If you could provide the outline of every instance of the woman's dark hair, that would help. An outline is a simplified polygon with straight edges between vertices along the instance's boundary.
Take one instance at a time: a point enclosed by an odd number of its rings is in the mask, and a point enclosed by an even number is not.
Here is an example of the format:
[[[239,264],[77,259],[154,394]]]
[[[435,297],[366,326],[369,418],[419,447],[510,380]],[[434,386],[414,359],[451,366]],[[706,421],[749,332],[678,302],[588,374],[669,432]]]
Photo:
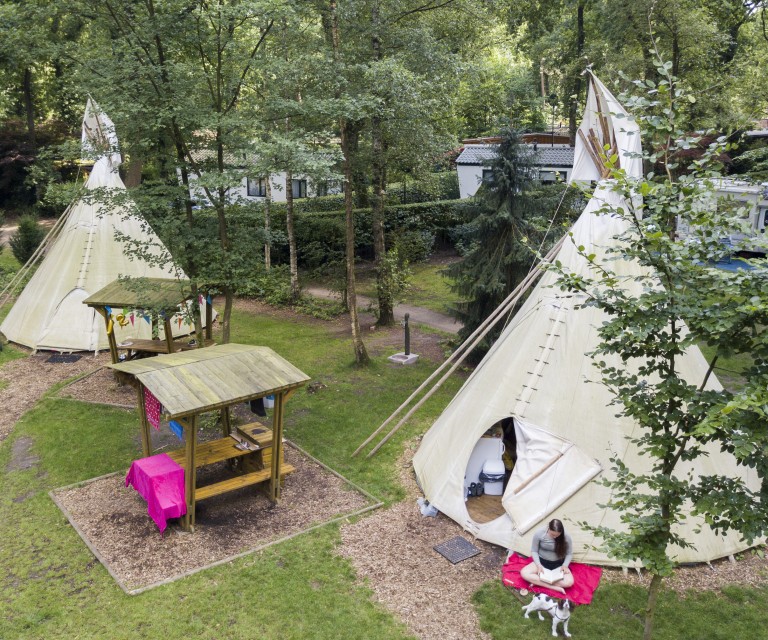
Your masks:
[[[547,526],[550,531],[561,533],[554,541],[556,546],[554,550],[558,558],[561,559],[565,557],[567,553],[567,542],[565,536],[564,527],[562,523],[559,519],[552,519]]]

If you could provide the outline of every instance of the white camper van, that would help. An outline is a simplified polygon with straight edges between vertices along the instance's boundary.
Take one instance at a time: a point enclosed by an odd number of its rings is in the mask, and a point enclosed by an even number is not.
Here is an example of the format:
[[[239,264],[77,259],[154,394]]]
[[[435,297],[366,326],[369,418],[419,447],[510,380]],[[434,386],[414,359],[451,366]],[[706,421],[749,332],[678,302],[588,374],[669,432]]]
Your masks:
[[[723,212],[732,211],[742,223],[724,231],[724,240],[739,250],[765,254],[768,249],[768,237],[765,232],[768,225],[768,183],[758,184],[735,180],[723,179],[715,183],[715,190],[701,206],[714,207]],[[677,234],[680,239],[684,239],[691,233],[688,222],[678,218]]]

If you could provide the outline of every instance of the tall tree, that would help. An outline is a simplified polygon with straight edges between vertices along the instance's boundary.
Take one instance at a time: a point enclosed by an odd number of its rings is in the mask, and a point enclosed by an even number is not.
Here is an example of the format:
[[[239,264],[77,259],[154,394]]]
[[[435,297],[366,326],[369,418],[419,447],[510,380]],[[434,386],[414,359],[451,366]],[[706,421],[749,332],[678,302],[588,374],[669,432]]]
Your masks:
[[[491,168],[491,175],[482,186],[478,195],[482,209],[480,214],[466,226],[461,238],[465,253],[462,260],[449,267],[448,273],[454,280],[461,302],[456,311],[457,316],[463,323],[461,334],[465,337],[472,333],[482,322],[523,279],[535,264],[535,250],[541,248],[546,252],[562,235],[573,211],[567,203],[560,207],[563,186],[542,191],[536,184],[533,151],[521,143],[520,134],[513,130],[506,130]],[[490,336],[491,341],[498,336],[498,332]]]
[[[179,210],[187,230],[176,246],[177,256],[196,287],[200,282],[219,288],[226,298],[222,317],[222,340],[229,341],[232,302],[238,279],[237,274],[242,257],[232,252],[228,215],[231,205],[230,189],[242,181],[242,171],[231,162],[230,157],[242,157],[253,148],[250,128],[238,111],[246,83],[256,68],[263,44],[274,24],[279,5],[221,0],[214,2],[165,2],[158,5],[152,0],[139,4],[122,0],[107,0],[95,8],[114,51],[111,68],[102,59],[95,78],[107,79],[100,89],[109,95],[125,127],[130,126],[129,112],[142,114],[137,124],[145,131],[149,129],[154,139],[167,138],[174,153],[168,178],[177,181],[177,170],[184,189],[178,198]],[[193,175],[197,191],[214,211],[216,221],[217,252],[200,240],[202,217],[195,212],[190,191]],[[129,84],[134,88],[127,100],[124,87]],[[200,332],[199,309],[195,314],[196,325]]]
[[[347,297],[351,323],[353,348],[356,365],[365,365],[369,363],[369,357],[362,339],[357,308],[355,264],[355,240],[352,192],[352,174],[353,148],[350,140],[354,125],[348,114],[342,111],[338,121],[343,162],[344,184],[346,253]],[[338,10],[336,0],[329,0],[324,18],[326,31],[331,44],[334,65],[341,70],[341,34],[339,26]],[[335,97],[337,101],[343,102],[341,89],[337,88]]]

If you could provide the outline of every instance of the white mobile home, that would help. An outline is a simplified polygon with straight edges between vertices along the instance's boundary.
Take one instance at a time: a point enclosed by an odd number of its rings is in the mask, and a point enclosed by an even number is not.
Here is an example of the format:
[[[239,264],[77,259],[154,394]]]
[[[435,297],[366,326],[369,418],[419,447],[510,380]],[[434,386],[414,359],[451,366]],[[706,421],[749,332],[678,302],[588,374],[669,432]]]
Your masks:
[[[732,212],[738,216],[739,223],[724,231],[723,239],[738,249],[758,253],[766,253],[766,226],[768,226],[768,183],[757,184],[727,179],[723,179],[715,183],[715,191],[704,202],[702,206]],[[683,240],[690,235],[690,227],[687,221],[678,218],[677,236]]]
[[[497,154],[498,144],[490,143],[467,143],[456,160],[456,164],[460,193],[460,198],[468,198],[474,196],[482,182],[489,178],[491,171],[491,163]],[[574,148],[566,144],[546,144],[534,143],[526,145],[534,156],[534,163],[538,173],[537,178],[544,184],[562,181],[567,183],[573,166],[574,156]]]

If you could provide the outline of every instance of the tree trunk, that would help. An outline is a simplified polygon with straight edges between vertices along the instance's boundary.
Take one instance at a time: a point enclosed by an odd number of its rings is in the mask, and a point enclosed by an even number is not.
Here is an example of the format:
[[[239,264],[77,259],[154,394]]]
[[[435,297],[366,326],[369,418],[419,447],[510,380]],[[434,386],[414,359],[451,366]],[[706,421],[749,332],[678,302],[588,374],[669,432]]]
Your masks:
[[[141,185],[141,178],[143,166],[143,162],[139,159],[135,159],[128,162],[125,166],[126,166],[124,183],[127,188],[134,188]]]
[[[350,140],[350,128],[343,116],[339,118],[339,123],[344,172],[344,184],[346,247],[345,257],[346,261],[347,298],[350,315],[353,346],[356,364],[360,366],[369,364],[370,360],[363,342],[357,313],[355,279],[355,245],[352,188],[352,170]],[[338,62],[340,54],[340,36],[336,6],[336,0],[330,0],[328,6],[328,20],[326,24],[332,44],[334,61]],[[340,91],[335,94],[337,99],[341,98]]]
[[[30,145],[32,153],[36,153],[37,148],[35,123],[34,114],[33,83],[32,70],[28,67],[24,69],[23,78],[23,97],[28,141]]]
[[[289,247],[290,292],[291,302],[295,303],[298,299],[300,293],[298,277],[297,260],[297,251],[294,227],[294,216],[292,184],[293,180],[293,174],[290,169],[286,173],[285,189],[286,187],[286,229]]]
[[[265,270],[268,271],[271,269],[271,240],[270,236],[271,214],[272,191],[271,184],[271,176],[268,174],[265,179],[265,194],[266,194],[264,210],[264,230],[265,234],[264,257]]]
[[[341,121],[341,141],[345,179],[345,218],[346,240],[346,271],[348,307],[350,315],[353,346],[356,365],[367,365],[370,361],[361,335],[356,298],[355,249],[355,241],[353,207],[351,183],[351,165],[346,132],[346,123]]]
[[[651,640],[652,638],[654,615],[658,596],[663,578],[659,574],[654,574],[651,581],[648,591],[648,597],[646,607],[643,640]]]
[[[225,299],[225,305],[222,317],[222,344],[230,342],[231,315],[234,293],[232,288],[230,243],[228,237],[228,226],[226,214],[227,194],[225,187],[220,185],[217,190],[217,201],[215,206],[218,220],[218,232],[223,259],[226,265],[224,283],[222,289]],[[224,154],[224,145],[220,126],[217,130],[217,166],[219,174],[223,175],[225,171]]]
[[[394,303],[391,293],[388,288],[382,285],[382,280],[387,276],[381,271],[386,251],[384,223],[385,189],[384,183],[386,174],[384,152],[382,124],[380,115],[376,112],[371,119],[372,135],[372,177],[373,187],[372,210],[372,226],[375,266],[377,278],[378,317],[377,326],[391,326],[395,322],[393,309]],[[381,42],[378,34],[379,22],[379,15],[378,4],[374,3],[372,10],[372,21],[373,31],[372,40],[373,60],[376,65],[381,59]]]
[[[571,146],[575,145],[578,126],[578,120],[580,101],[582,89],[581,69],[585,40],[584,17],[584,11],[586,0],[579,0],[577,9],[576,57],[577,65],[575,71],[572,96],[569,109],[569,133]]]

